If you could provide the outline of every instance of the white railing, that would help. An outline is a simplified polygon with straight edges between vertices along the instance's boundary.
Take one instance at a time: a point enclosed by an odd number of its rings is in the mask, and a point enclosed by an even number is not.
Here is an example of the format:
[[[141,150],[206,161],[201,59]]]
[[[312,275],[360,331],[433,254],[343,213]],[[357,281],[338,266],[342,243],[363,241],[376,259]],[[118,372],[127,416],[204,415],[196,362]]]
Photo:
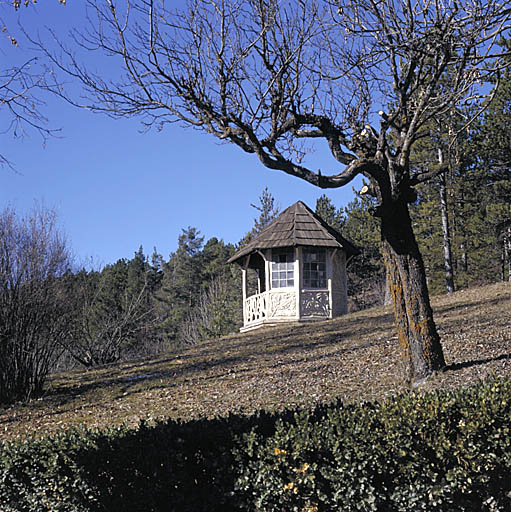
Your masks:
[[[245,299],[243,311],[244,317],[244,325],[247,326],[255,323],[260,322],[267,318],[268,312],[268,298],[269,296],[267,290],[265,292],[251,296]]]

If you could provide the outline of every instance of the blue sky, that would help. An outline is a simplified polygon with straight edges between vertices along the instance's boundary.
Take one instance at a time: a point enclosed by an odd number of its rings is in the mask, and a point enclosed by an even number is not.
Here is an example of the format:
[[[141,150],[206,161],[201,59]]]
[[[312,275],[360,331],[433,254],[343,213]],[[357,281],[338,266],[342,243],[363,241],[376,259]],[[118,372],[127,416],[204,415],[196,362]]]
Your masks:
[[[97,265],[111,263],[122,257],[130,258],[141,244],[146,254],[151,254],[154,246],[165,258],[177,247],[177,239],[183,227],[195,226],[207,239],[214,236],[235,243],[251,228],[257,212],[249,203],[255,203],[266,185],[283,209],[300,199],[313,208],[320,194],[326,193],[337,207],[346,205],[353,197],[352,186],[360,186],[357,181],[343,188],[324,191],[281,172],[267,169],[252,155],[245,154],[237,147],[220,143],[210,135],[177,125],[168,126],[161,132],[153,130],[142,134],[140,121],[136,119],[115,120],[72,107],[57,98],[45,97],[46,105],[43,109],[51,127],[60,129],[58,137],[50,138],[45,145],[37,133],[31,131],[27,137],[15,139],[10,133],[0,134],[0,152],[14,164],[17,172],[5,167],[1,168],[0,205],[14,207],[20,212],[27,212],[37,200],[57,210],[62,230],[66,235],[79,263],[93,258]],[[21,19],[27,30],[44,32],[45,25],[54,28],[61,35],[83,22],[83,2],[68,0],[66,7],[59,5],[57,0],[46,0],[43,5],[21,10]],[[338,171],[339,167],[324,148],[308,158],[311,168],[320,168],[324,174]],[[4,62],[22,58],[25,48],[11,48],[6,39],[0,42],[0,59]],[[0,19],[15,34],[18,15],[0,1]],[[5,130],[7,117],[0,107],[0,130]]]

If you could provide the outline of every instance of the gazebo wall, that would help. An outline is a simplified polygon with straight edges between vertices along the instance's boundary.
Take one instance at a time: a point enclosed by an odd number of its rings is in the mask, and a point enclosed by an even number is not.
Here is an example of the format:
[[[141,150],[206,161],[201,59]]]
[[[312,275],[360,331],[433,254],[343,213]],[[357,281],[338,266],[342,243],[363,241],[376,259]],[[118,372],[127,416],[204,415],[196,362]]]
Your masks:
[[[332,266],[329,251],[327,251],[326,263],[327,283],[327,288],[316,289],[304,288],[303,283],[303,279],[300,279],[300,318],[306,320],[332,318],[331,297],[331,288]],[[303,248],[300,248],[300,265],[303,260]]]
[[[348,312],[347,276],[346,269],[346,253],[342,250],[336,250],[332,258],[332,301],[333,305],[332,312],[332,317],[340,316]]]
[[[293,273],[294,287],[273,288],[272,283],[272,269],[273,253],[275,249],[270,250],[266,253],[267,261],[268,288],[270,292],[268,300],[268,321],[290,321],[299,319],[299,296],[298,292],[299,288],[298,284],[300,280],[300,263],[299,248],[294,247],[294,262]]]

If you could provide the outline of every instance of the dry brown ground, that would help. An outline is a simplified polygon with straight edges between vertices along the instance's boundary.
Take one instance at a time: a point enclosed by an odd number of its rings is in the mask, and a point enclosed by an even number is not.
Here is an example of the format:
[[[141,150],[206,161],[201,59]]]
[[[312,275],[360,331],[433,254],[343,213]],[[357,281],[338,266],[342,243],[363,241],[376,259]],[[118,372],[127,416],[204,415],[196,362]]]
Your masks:
[[[270,409],[296,405],[310,405],[338,398],[348,401],[375,400],[407,390],[390,308],[382,307],[347,315],[335,320],[254,331],[213,340],[165,357],[55,375],[50,380],[46,397],[0,411],[0,439],[25,438],[27,434],[41,436],[73,425],[84,424],[95,427],[127,423],[135,426],[142,419],[211,417],[232,412],[250,413],[262,408]],[[436,322],[442,339],[448,368],[421,387],[426,390],[451,387],[472,383],[494,374],[511,376],[511,283],[501,283],[433,298]]]

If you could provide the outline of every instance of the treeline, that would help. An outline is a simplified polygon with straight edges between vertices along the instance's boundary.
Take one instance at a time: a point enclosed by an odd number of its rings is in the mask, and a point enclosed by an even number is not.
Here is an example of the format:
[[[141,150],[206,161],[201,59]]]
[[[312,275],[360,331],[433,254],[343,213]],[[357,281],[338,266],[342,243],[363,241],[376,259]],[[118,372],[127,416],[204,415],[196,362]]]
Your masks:
[[[232,292],[236,289],[237,273],[225,263],[234,250],[233,246],[213,238],[205,242],[196,228],[188,227],[179,238],[177,250],[165,260],[155,249],[150,259],[145,255],[141,246],[131,260],[121,259],[99,271],[82,270],[67,277],[70,297],[76,302],[74,325],[71,334],[65,344],[65,361],[68,365],[76,362],[86,367],[96,366],[116,362],[129,357],[151,355],[174,348],[178,345],[196,342],[205,337],[214,337],[235,330],[239,323],[239,297]]]
[[[237,266],[226,264],[236,247],[214,237],[206,241],[196,227],[184,228],[177,241],[177,249],[166,259],[155,249],[149,258],[141,246],[130,260],[123,258],[100,269],[77,269],[70,255],[69,245],[57,228],[55,211],[37,207],[25,217],[9,208],[0,213],[0,405],[29,399],[41,393],[49,372],[80,366],[88,368],[169,351],[181,346],[237,331],[242,324],[241,273]],[[259,212],[253,227],[236,246],[246,243],[275,216],[278,210],[272,195],[265,189],[255,207]]]
[[[235,331],[240,325],[241,308],[240,299],[241,290],[239,271],[225,262],[234,252],[234,246],[214,238],[205,242],[196,228],[185,229],[179,238],[177,250],[166,260],[155,251],[149,259],[140,247],[131,259],[122,259],[99,270],[75,270],[65,241],[56,229],[54,212],[43,210],[34,211],[28,217],[21,217],[8,208],[0,216],[0,404],[29,399],[41,392],[47,375],[53,370],[70,368],[77,365],[91,367],[113,363],[133,357],[152,355],[186,344]]]

